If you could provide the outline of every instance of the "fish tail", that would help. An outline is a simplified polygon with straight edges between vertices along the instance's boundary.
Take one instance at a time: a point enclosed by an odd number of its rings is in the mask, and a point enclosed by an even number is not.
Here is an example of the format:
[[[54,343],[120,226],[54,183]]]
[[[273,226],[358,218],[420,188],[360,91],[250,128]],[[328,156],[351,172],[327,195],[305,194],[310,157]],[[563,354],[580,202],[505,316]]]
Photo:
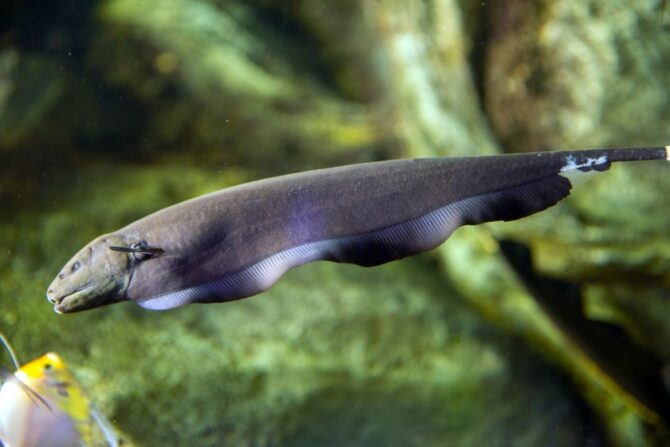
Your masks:
[[[626,161],[662,160],[670,160],[670,146],[664,146],[660,147],[645,147],[623,148],[604,149],[605,155],[609,158],[611,162]]]
[[[640,147],[618,148],[609,148],[574,151],[567,151],[562,153],[564,156],[564,163],[561,172],[577,169],[583,171],[603,171],[608,169],[612,162],[639,161],[654,160],[670,160],[670,146],[660,146],[658,147]]]

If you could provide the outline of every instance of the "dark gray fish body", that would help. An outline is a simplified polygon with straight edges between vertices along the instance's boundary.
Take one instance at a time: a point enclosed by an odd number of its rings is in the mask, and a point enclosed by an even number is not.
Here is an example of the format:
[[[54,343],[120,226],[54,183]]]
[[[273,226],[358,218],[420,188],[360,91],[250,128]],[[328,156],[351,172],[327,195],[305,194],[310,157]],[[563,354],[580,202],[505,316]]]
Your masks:
[[[457,226],[497,220],[514,220],[548,208],[570,193],[570,181],[559,174],[568,169],[604,170],[612,161],[667,158],[666,148],[579,151],[481,157],[402,160],[362,164],[295,174],[248,183],[190,200],[159,211],[102,238],[157,248],[161,254],[116,253],[128,259],[126,284],[117,288],[111,301],[132,300],[147,308],[164,309],[194,302],[215,302],[239,299],[268,289],[288,268],[315,260],[326,260],[372,266],[432,249],[443,242]],[[59,300],[55,291],[60,282],[56,278],[48,295],[58,308]],[[61,273],[64,277],[77,255]],[[83,263],[93,263],[82,258]]]

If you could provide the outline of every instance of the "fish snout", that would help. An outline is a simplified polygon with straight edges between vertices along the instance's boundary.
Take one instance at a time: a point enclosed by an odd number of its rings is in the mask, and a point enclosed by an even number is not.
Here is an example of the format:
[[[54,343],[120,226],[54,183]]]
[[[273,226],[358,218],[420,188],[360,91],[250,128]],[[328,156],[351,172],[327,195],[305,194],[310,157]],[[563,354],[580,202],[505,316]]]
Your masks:
[[[55,290],[51,287],[49,287],[46,294],[46,297],[49,302],[53,304],[57,304],[58,300],[56,296],[54,294]]]
[[[56,305],[62,302],[67,295],[67,289],[66,284],[63,284],[64,277],[65,275],[61,272],[49,285],[46,292],[46,298],[49,303]]]

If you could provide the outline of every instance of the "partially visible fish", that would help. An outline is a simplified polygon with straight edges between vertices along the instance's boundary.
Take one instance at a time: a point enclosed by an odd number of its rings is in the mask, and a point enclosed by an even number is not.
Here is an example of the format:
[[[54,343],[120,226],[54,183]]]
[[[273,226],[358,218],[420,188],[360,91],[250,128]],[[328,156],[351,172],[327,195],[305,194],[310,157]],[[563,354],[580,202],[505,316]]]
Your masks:
[[[110,424],[92,404],[85,392],[57,353],[48,353],[20,367],[16,356],[5,338],[0,333],[0,341],[7,347],[17,369],[13,374],[5,369],[0,371],[3,381],[0,391],[0,440],[5,447],[60,447],[93,446],[94,424],[99,427],[108,445],[114,447],[120,444]]]

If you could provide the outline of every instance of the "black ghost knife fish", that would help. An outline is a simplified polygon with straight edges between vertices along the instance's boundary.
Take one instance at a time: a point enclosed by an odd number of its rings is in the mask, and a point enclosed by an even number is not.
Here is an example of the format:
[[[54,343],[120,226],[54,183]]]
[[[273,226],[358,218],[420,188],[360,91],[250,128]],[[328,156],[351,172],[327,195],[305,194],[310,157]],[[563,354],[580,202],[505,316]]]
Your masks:
[[[605,171],[611,162],[670,159],[669,147],[648,147],[587,150],[457,158],[412,159],[366,163],[281,176],[239,185],[189,200],[158,211],[115,232],[103,235],[90,242],[69,261],[48,288],[47,297],[58,313],[68,313],[126,300],[135,301],[144,308],[158,310],[168,309],[191,303],[223,302],[255,295],[269,288],[290,268],[313,261],[320,260],[374,266],[430,250],[444,242],[457,227],[491,221],[519,219],[550,207],[569,194],[571,183],[562,174],[570,170]]]

